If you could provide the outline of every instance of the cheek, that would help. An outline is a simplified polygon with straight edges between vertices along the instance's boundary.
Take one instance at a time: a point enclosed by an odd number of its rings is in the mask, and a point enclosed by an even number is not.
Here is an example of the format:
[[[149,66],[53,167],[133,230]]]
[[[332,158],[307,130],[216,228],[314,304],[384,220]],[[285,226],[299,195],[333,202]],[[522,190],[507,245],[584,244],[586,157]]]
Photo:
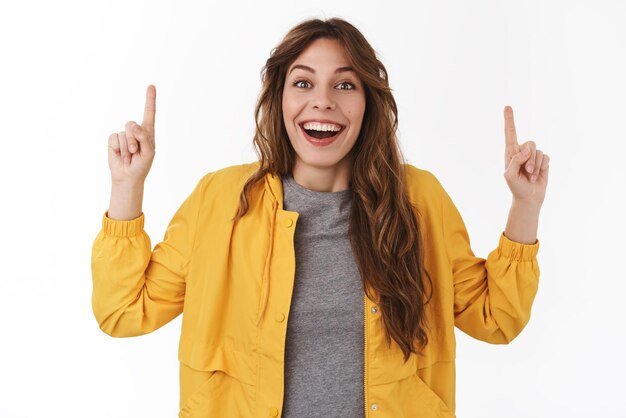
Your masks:
[[[344,99],[346,99],[343,104],[344,108],[351,114],[355,115],[355,116],[363,113],[365,106],[365,99],[363,95],[352,95]]]
[[[282,116],[288,138],[292,143],[294,139],[297,134],[297,130],[294,126],[293,120],[297,117],[297,112],[293,100],[291,100],[287,94],[283,94],[282,101]]]
[[[284,93],[282,103],[282,109],[284,117],[286,122],[296,117],[298,112],[299,106],[298,101]]]
[[[354,100],[347,106],[346,111],[347,114],[353,124],[360,124],[365,110],[365,106],[364,101],[357,99]]]

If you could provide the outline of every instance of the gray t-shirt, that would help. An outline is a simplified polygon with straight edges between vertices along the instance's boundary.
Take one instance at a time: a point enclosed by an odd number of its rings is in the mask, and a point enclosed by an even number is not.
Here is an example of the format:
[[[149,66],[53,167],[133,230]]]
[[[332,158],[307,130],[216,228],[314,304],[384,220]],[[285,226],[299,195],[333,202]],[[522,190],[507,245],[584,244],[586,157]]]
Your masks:
[[[300,185],[290,176],[284,176],[282,180],[284,193],[284,209],[299,213],[295,234],[296,269],[294,287],[287,327],[285,358],[285,396],[282,416],[286,418],[323,417],[362,418],[364,414],[364,312],[363,287],[348,236],[352,189],[335,192],[318,192],[307,189]]]

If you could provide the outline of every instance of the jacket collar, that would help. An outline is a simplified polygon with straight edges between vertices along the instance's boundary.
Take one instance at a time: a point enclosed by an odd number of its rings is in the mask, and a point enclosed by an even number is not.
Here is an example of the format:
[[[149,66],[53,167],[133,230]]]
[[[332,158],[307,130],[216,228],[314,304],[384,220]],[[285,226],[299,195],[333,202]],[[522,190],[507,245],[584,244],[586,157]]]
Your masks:
[[[264,181],[265,195],[269,197],[271,205],[270,226],[270,232],[268,249],[265,262],[261,290],[261,303],[256,321],[257,328],[263,319],[269,298],[269,293],[270,269],[274,244],[274,235],[276,224],[277,212],[283,209],[283,190],[280,176],[269,173],[266,173]]]
[[[281,176],[270,173],[265,174],[265,189],[272,202],[277,204],[279,210],[283,210],[283,190]]]

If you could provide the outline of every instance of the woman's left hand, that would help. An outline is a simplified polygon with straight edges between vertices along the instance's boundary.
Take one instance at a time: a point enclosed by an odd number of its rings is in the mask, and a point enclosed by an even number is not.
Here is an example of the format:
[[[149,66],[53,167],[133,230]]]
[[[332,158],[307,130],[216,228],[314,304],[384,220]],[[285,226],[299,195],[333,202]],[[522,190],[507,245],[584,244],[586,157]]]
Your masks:
[[[514,121],[512,108],[506,105],[504,109],[505,127],[505,171],[504,176],[516,202],[540,207],[544,201],[548,179],[549,167],[549,156],[536,148],[536,144],[532,141],[528,141],[519,146]]]

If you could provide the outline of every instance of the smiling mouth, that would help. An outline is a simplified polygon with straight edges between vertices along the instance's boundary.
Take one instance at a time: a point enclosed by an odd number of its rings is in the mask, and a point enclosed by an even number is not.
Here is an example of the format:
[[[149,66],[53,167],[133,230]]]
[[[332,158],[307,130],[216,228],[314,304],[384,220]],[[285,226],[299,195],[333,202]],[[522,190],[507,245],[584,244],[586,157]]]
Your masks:
[[[311,137],[317,139],[325,139],[329,138],[334,137],[340,134],[345,128],[343,125],[339,131],[326,131],[308,130],[303,127],[302,124],[298,124],[304,132]]]

